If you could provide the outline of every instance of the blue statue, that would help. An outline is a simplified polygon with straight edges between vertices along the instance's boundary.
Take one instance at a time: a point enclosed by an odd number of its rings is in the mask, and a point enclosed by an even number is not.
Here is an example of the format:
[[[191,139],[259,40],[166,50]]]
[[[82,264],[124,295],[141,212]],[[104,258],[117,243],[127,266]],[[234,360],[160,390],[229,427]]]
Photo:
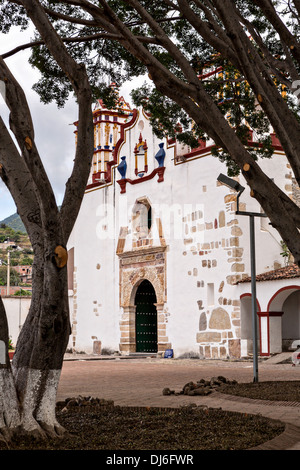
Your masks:
[[[119,164],[117,168],[119,172],[121,175],[122,179],[125,179],[127,167],[126,158],[126,156],[122,156],[121,159],[122,160]]]
[[[163,167],[164,166],[164,162],[165,156],[166,155],[165,151],[163,147],[164,147],[164,143],[160,143],[159,146],[160,147],[155,157],[159,165],[159,167]]]

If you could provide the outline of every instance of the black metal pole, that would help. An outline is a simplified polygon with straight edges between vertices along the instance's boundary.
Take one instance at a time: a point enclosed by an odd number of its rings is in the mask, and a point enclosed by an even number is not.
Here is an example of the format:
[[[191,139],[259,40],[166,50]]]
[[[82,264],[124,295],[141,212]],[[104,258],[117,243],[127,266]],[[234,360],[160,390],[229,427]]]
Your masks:
[[[256,286],[255,246],[255,227],[254,225],[255,217],[267,217],[267,215],[263,213],[259,212],[248,212],[239,210],[239,199],[241,195],[245,188],[239,184],[234,180],[222,174],[219,174],[218,181],[232,189],[237,191],[237,203],[236,214],[239,215],[249,216],[250,224],[250,248],[251,266],[251,270],[252,312],[253,353],[253,365],[254,373],[253,382],[258,382],[258,352],[257,329],[257,309]]]
[[[257,310],[256,287],[256,274],[255,251],[255,230],[254,223],[255,219],[254,215],[249,215],[250,225],[250,246],[251,268],[251,288],[252,314],[252,318],[253,340],[253,372],[254,376],[253,378],[253,382],[258,382],[258,355],[257,326]]]

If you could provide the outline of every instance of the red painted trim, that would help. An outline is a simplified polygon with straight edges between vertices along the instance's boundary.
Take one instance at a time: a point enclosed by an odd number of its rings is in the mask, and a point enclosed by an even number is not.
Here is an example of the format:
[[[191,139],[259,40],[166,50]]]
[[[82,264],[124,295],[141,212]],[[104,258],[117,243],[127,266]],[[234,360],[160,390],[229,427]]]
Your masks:
[[[107,164],[107,171],[105,177],[106,183],[104,184],[110,183],[112,180],[112,166],[117,165],[118,161],[118,153],[121,145],[124,141],[125,137],[125,130],[132,125],[133,125],[137,118],[138,114],[138,110],[134,109],[132,112],[132,119],[126,123],[119,123],[121,130],[121,134],[119,139],[112,153],[112,160],[108,161]],[[96,182],[98,183],[93,183],[86,186],[86,190],[87,190],[104,185],[103,184],[103,183]]]
[[[108,162],[107,163],[107,173],[106,177],[108,183],[112,181],[112,166],[117,165],[118,161],[118,154],[121,144],[124,142],[125,138],[125,130],[129,127],[133,125],[137,118],[138,114],[138,110],[134,108],[132,118],[129,122],[122,124],[121,125],[121,134],[120,138],[116,144],[113,154],[113,160]]]
[[[116,112],[114,111],[105,111],[98,109],[93,111],[93,123],[95,123],[94,120],[97,119],[98,119],[99,115],[103,115],[116,116]],[[131,112],[128,108],[128,111],[118,112],[117,117],[120,118],[125,118],[129,116],[132,111]],[[97,120],[97,123],[104,122],[122,124],[120,121],[111,121],[103,119],[104,120],[100,119],[102,120]],[[79,121],[78,120],[73,123],[75,125],[73,126],[78,126]],[[77,132],[77,128],[74,132],[75,133]]]
[[[92,178],[92,182],[93,186],[95,184],[97,184],[95,185],[100,184],[97,180],[99,180],[103,174],[103,179],[105,179],[106,172],[104,171],[100,171],[96,173],[93,173]]]
[[[106,115],[111,116],[116,116],[116,112],[111,110],[97,109],[93,111],[93,118],[98,117],[100,114],[101,116],[101,117]],[[120,112],[118,111],[117,117],[123,118],[129,116],[131,111],[128,108],[128,111],[122,111]],[[103,118],[103,122],[106,122],[105,118],[104,120]],[[113,121],[116,122],[118,121]]]
[[[269,312],[269,317],[279,317],[283,315],[285,313],[283,312]]]
[[[292,289],[299,290],[300,290],[300,286],[294,285],[290,285],[292,286],[286,286],[280,289],[273,295],[269,301],[267,308],[268,313],[269,312],[271,304],[273,301],[278,295],[280,293],[283,291]]]
[[[200,156],[202,155],[210,152],[212,148],[216,148],[216,145],[211,145],[207,147],[199,147],[186,154],[183,155],[184,158],[191,158],[196,156]]]
[[[271,133],[270,135],[271,137],[273,146],[280,146],[281,148],[281,144],[275,133]]]
[[[260,312],[258,313],[259,319],[259,324],[260,342],[260,355],[263,356],[270,356],[270,334],[269,317],[269,313],[267,312]],[[261,332],[262,330],[261,321],[262,317],[266,317],[267,319],[267,352],[263,353],[262,352],[262,336]]]
[[[96,183],[92,183],[86,186],[86,190],[95,188],[103,185],[103,183],[101,184],[98,182],[94,182]]]
[[[204,148],[197,148],[188,153],[183,155],[184,158],[187,159],[194,157],[199,157],[205,154],[211,150],[213,148],[219,148],[214,144]],[[257,147],[261,148],[262,146],[263,145],[256,142],[248,141],[247,145],[254,148]],[[281,145],[273,145],[273,150],[283,151],[283,149]]]
[[[267,351],[268,352],[264,353],[261,352],[260,356],[269,356],[270,354],[270,323],[269,321],[270,317],[278,317],[282,316],[284,312],[272,312],[266,311],[268,312],[260,312],[258,313],[259,319],[260,342],[260,352],[262,348],[262,342],[261,337],[262,339],[261,332],[261,318],[266,316],[267,320]]]
[[[245,293],[241,295],[240,298],[241,300],[244,297],[248,297],[248,296],[252,297],[252,294],[250,293]],[[257,314],[262,311],[261,310],[261,309],[258,299],[256,299],[257,303],[257,305],[258,309]]]
[[[198,77],[201,80],[205,78],[207,78],[218,73],[223,70],[223,67],[221,66],[219,67],[213,71],[206,74],[203,74]]]
[[[139,178],[133,180],[124,178],[124,179],[117,180],[117,183],[120,185],[121,189],[121,194],[126,193],[126,184],[128,183],[132,185],[133,185],[147,181],[153,178],[157,174],[158,174],[158,178],[157,182],[163,182],[164,180],[164,175],[165,167],[159,167],[155,169],[150,174],[143,177]]]
[[[253,147],[257,147],[261,148],[262,146],[263,145],[257,142],[248,142],[247,145]],[[274,150],[284,151],[283,150],[283,149],[281,145],[273,144],[272,146]]]

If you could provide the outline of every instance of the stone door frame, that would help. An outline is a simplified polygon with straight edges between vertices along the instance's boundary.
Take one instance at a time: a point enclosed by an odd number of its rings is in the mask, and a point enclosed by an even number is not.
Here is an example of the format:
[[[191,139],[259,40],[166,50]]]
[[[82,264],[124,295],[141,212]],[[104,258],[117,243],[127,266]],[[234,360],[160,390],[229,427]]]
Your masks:
[[[120,344],[119,346],[121,354],[126,355],[136,352],[136,313],[135,298],[138,287],[143,280],[148,280],[152,285],[155,291],[157,301],[155,304],[157,311],[157,346],[158,354],[163,352],[167,349],[171,348],[166,332],[166,316],[164,312],[164,308],[166,301],[166,247],[152,247],[120,253],[118,255],[120,259],[120,304],[122,311],[120,322]]]

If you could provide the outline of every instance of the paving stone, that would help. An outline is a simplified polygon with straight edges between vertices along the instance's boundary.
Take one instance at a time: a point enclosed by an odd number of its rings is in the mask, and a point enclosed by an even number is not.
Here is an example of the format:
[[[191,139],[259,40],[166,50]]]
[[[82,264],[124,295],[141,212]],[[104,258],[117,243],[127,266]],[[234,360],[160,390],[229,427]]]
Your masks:
[[[190,396],[176,391],[182,390],[183,384],[196,383],[202,378],[208,382],[213,376],[220,381],[222,376],[240,383],[253,381],[253,364],[249,361],[231,361],[191,359],[176,360],[176,359],[141,358],[100,357],[80,355],[64,362],[57,397],[58,402],[70,397],[84,396],[98,397],[104,400],[112,400],[115,405],[126,406],[178,407],[186,405],[206,406],[214,408],[251,414],[259,414],[287,423],[286,431],[274,440],[259,446],[259,450],[300,450],[300,403],[267,402],[269,400],[250,400],[246,398],[229,396],[215,391],[206,396],[196,395]],[[280,380],[299,380],[300,367],[294,367],[290,364],[279,364],[274,361],[264,361],[259,364],[258,371],[259,381]],[[176,392],[164,395],[161,390],[168,388],[171,392]]]

